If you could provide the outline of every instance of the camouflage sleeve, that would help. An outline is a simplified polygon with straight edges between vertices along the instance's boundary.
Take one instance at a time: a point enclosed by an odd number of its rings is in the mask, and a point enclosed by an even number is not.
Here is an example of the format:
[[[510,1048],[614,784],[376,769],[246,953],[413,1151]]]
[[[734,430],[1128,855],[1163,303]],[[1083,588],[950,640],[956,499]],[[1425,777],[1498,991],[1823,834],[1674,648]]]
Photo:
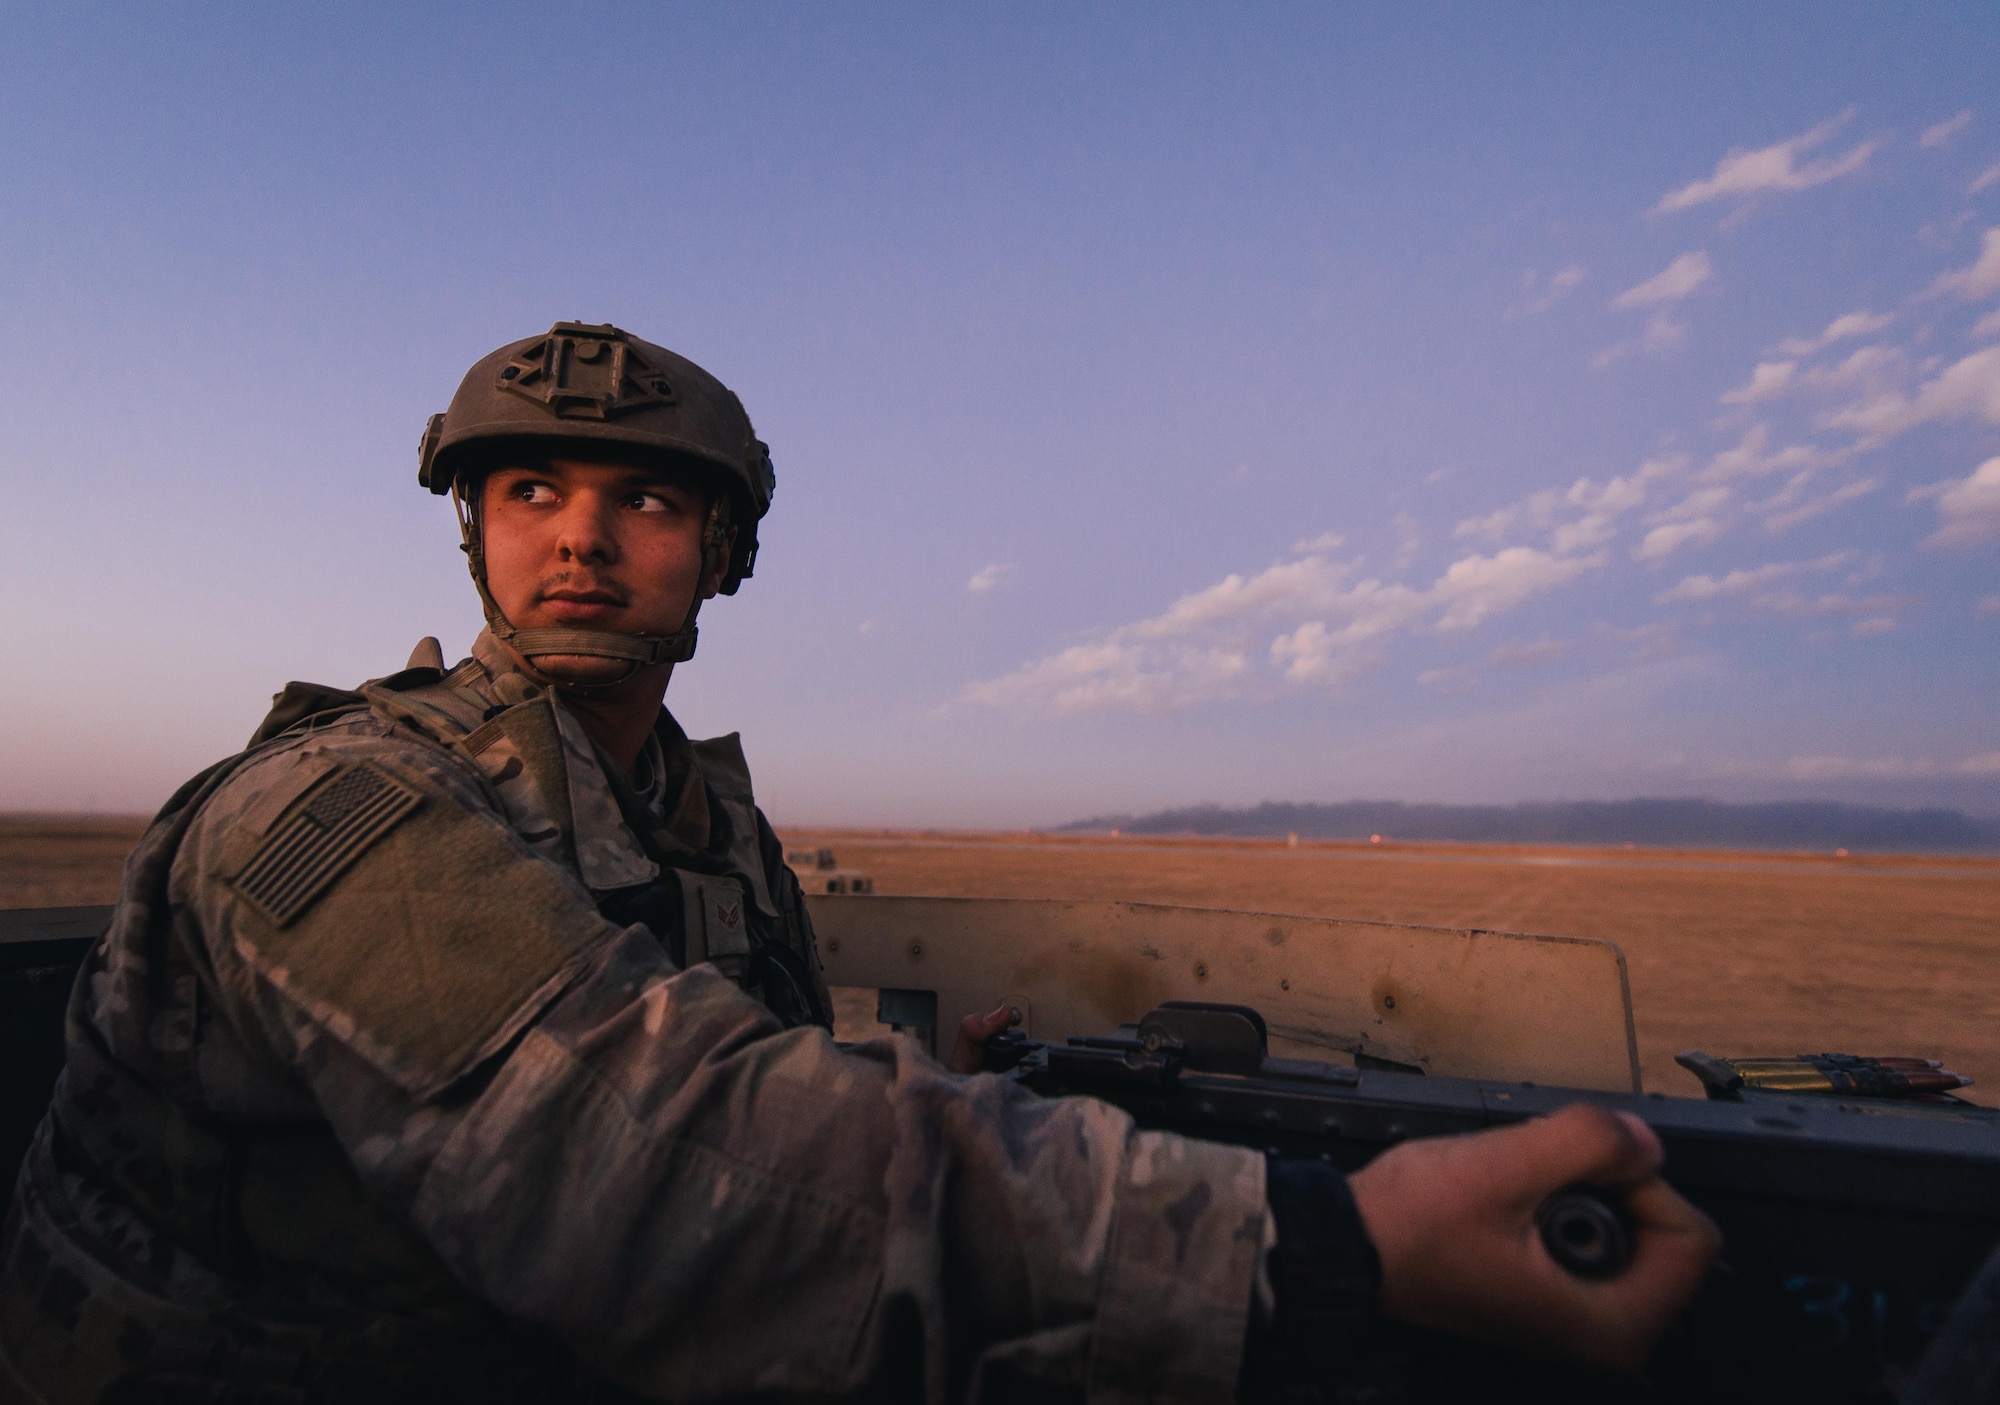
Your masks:
[[[786,929],[793,937],[810,970],[821,1010],[831,1012],[833,1003],[818,950],[816,937],[799,880],[784,859],[782,843],[759,808],[756,812],[759,851],[771,895]]]
[[[307,1085],[373,1195],[420,1231],[460,1279],[512,1317],[553,1327],[605,1376],[642,1393],[692,1400],[763,1396],[1200,1401],[1232,1398],[1266,1218],[1261,1156],[1137,1129],[1123,1114],[1092,1100],[1040,1101],[993,1077],[953,1077],[898,1037],[843,1051],[819,1028],[789,1030],[708,966],[678,972],[644,928],[613,928],[568,873],[530,854],[449,754],[356,727],[248,764],[203,810],[176,864],[176,886],[199,921],[224,1017],[256,1034]]]

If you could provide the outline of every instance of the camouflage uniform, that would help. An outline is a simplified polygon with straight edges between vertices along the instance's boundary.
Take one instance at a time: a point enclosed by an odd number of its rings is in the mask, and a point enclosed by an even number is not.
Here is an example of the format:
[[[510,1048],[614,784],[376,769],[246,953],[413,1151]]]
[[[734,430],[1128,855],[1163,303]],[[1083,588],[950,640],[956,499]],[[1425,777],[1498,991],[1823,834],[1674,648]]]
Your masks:
[[[1214,1400],[1233,1395],[1260,1250],[1270,1239],[1261,1156],[1135,1129],[1123,1114],[1090,1100],[1038,1101],[996,1079],[952,1077],[899,1037],[842,1049],[815,1022],[827,999],[800,893],[753,798],[735,737],[691,744],[664,712],[635,786],[606,764],[570,713],[486,635],[452,672],[415,668],[347,694],[292,686],[248,750],[195,779],[170,801],[131,857],[114,926],[87,963],[70,1008],[69,1067],[17,1187],[0,1264],[0,1400],[531,1400],[611,1397]]]

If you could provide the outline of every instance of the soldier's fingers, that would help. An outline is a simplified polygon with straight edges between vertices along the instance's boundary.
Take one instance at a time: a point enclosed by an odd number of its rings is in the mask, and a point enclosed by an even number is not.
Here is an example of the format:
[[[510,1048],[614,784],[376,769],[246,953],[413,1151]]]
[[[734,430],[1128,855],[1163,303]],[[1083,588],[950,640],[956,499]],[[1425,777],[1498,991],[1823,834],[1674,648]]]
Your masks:
[[[1008,1027],[1011,1019],[1011,1008],[1004,1004],[983,1015],[968,1015],[961,1023],[960,1031],[965,1037],[984,1042]]]
[[[1638,1236],[1637,1252],[1641,1254],[1656,1251],[1700,1261],[1703,1268],[1719,1253],[1723,1238],[1714,1222],[1664,1181],[1654,1178],[1629,1187],[1624,1194],[1624,1204]]]
[[[991,1038],[1009,1026],[1012,1016],[1011,1007],[1004,1004],[990,1013],[965,1016],[961,1021],[949,1065],[952,1072],[970,1074],[982,1071],[984,1061],[983,1048]]]
[[[1485,1135],[1492,1139],[1490,1170],[1523,1192],[1545,1191],[1576,1183],[1614,1185],[1642,1181],[1657,1172],[1664,1158],[1657,1136],[1638,1118],[1579,1103],[1568,1106],[1552,1115]]]
[[[1622,1184],[1636,1182],[1655,1177],[1665,1162],[1664,1149],[1656,1133],[1639,1117],[1629,1112],[1619,1111],[1612,1115],[1626,1133],[1612,1156],[1596,1174],[1601,1184]]]
[[[1585,1320],[1596,1324],[1595,1330],[1578,1334],[1583,1356],[1622,1370],[1639,1369],[1666,1328],[1696,1295],[1723,1242],[1714,1222],[1657,1178],[1628,1189],[1626,1202],[1636,1224],[1633,1262],[1616,1278],[1575,1291]]]

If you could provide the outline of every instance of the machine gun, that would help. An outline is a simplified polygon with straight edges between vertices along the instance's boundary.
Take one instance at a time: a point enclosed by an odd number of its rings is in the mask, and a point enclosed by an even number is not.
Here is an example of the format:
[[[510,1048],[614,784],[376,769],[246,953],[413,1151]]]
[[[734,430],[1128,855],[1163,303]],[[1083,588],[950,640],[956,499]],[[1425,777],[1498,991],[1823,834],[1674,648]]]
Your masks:
[[[1957,1101],[1913,1101],[1907,1075],[1878,1061],[1846,1060],[1847,1067],[1903,1080],[1902,1099],[1840,1092],[1825,1078],[1823,1094],[1761,1090],[1722,1060],[1709,1059],[1711,1101],[1545,1087],[1271,1057],[1263,1016],[1247,1006],[1171,1001],[1113,1033],[1042,1044],[1010,1030],[988,1045],[988,1063],[1043,1096],[1088,1095],[1122,1107],[1144,1126],[1357,1169],[1397,1141],[1505,1126],[1581,1100],[1643,1117],[1665,1145],[1667,1179],[1718,1222],[1725,1237],[1725,1258],[1638,1385],[1568,1378],[1557,1368],[1511,1360],[1440,1337],[1412,1348],[1438,1398],[1494,1398],[1497,1380],[1541,1398],[1605,1398],[1619,1390],[1645,1400],[1860,1402],[1892,1399],[1954,1300],[2000,1236],[2000,1113]],[[1626,1253],[1615,1206],[1574,1191],[1551,1199],[1539,1218],[1545,1244],[1572,1271],[1599,1276],[1619,1271]]]

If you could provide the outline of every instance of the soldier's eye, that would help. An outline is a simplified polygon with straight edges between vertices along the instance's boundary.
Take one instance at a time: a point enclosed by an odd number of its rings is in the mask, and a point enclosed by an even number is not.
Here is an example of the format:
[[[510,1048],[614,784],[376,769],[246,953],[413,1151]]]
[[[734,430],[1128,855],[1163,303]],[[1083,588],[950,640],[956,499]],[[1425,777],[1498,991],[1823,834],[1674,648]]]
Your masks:
[[[676,511],[676,505],[665,495],[654,493],[634,493],[627,503],[634,510],[644,512],[662,513]]]
[[[546,504],[554,503],[557,499],[554,490],[546,484],[530,482],[517,485],[512,494],[516,499],[525,503]]]

